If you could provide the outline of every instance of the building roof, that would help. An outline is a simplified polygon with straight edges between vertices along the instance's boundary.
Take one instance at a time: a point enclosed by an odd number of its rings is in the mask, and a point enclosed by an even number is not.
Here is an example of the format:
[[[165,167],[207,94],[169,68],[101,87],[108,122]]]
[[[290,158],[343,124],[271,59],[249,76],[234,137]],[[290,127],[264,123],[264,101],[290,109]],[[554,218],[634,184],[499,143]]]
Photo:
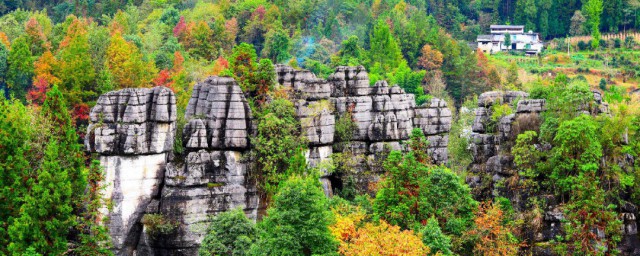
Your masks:
[[[520,29],[524,30],[524,25],[491,25],[490,28],[493,29]]]
[[[493,39],[493,35],[478,35],[477,37],[477,41],[491,41]]]

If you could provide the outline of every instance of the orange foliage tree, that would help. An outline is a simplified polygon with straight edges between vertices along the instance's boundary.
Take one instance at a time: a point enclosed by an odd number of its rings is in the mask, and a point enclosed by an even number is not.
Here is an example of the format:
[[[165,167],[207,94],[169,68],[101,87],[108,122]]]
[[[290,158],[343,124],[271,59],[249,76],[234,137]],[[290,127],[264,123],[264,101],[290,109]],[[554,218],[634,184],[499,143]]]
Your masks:
[[[516,238],[512,235],[508,226],[504,224],[504,214],[498,203],[485,202],[479,206],[479,211],[474,221],[476,225],[474,229],[470,230],[467,234],[471,239],[475,240],[474,255],[517,255],[519,244]]]
[[[334,208],[333,210],[336,220],[334,224],[330,226],[330,230],[339,242],[339,254],[347,256],[372,255],[389,256],[394,256],[427,255],[430,251],[428,247],[424,245],[420,237],[409,230],[400,230],[400,227],[389,224],[382,219],[379,224],[364,222],[366,215],[362,210],[356,209],[352,212],[342,216],[343,209]]]
[[[46,51],[45,53],[38,58],[34,64],[34,74],[33,87],[28,93],[27,98],[35,104],[42,104],[46,98],[46,94],[49,88],[53,85],[59,84],[62,81],[54,75],[54,68],[58,67],[58,62],[50,51]]]

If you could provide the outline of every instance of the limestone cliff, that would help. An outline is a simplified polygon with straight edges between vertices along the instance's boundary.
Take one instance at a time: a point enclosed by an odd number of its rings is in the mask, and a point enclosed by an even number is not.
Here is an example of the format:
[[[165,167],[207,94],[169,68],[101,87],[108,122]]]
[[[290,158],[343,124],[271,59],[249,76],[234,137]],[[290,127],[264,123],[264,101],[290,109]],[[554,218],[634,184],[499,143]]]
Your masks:
[[[252,219],[258,219],[260,203],[256,187],[250,176],[256,169],[248,157],[256,125],[244,94],[233,79],[224,77],[210,77],[195,86],[185,114],[187,122],[183,131],[184,154],[172,156],[176,115],[175,95],[166,88],[140,89],[126,89],[102,95],[92,110],[86,145],[88,150],[99,154],[102,165],[107,173],[107,196],[112,203],[105,213],[110,219],[109,227],[114,241],[114,251],[119,255],[196,255],[209,223],[209,218],[220,212],[239,207]],[[433,99],[422,106],[416,106],[414,96],[382,81],[371,87],[368,75],[363,67],[339,67],[327,80],[318,78],[312,72],[276,65],[277,81],[291,91],[297,114],[301,122],[301,131],[309,143],[308,165],[317,166],[333,154],[349,150],[359,161],[356,172],[359,183],[364,187],[380,173],[364,173],[368,170],[375,170],[381,152],[390,149],[407,150],[406,143],[413,128],[420,128],[430,141],[429,152],[436,163],[445,163],[447,159],[448,133],[451,127],[451,112],[443,100]],[[159,214],[177,226],[169,234],[148,234],[141,222],[144,214]],[[349,140],[342,141],[335,134],[337,119],[348,112],[357,126]],[[342,180],[334,174],[326,173],[321,179],[327,195],[331,195],[334,189],[342,187]]]

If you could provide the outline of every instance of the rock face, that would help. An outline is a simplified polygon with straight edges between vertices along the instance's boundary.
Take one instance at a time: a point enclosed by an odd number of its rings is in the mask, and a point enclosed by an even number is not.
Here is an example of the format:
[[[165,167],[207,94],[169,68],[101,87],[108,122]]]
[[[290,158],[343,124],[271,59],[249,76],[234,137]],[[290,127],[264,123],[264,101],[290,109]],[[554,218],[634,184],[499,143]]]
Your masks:
[[[414,95],[405,93],[400,87],[390,86],[384,81],[380,81],[371,87],[367,71],[362,67],[337,67],[335,73],[329,76],[327,80],[320,79],[308,71],[295,69],[282,65],[276,65],[276,71],[279,83],[292,89],[296,103],[297,113],[301,121],[302,130],[309,142],[308,162],[312,166],[316,166],[333,154],[347,151],[355,155],[354,159],[359,162],[356,173],[362,173],[367,170],[375,169],[382,159],[376,158],[387,147],[398,150],[406,150],[405,144],[414,128],[420,128],[431,142],[428,150],[436,163],[445,163],[447,159],[448,132],[451,128],[451,112],[444,101],[435,98],[423,106],[416,106]],[[351,138],[338,138],[335,132],[336,120],[349,113],[356,128],[352,133]],[[376,175],[355,175],[360,187],[366,187],[368,182],[376,179]],[[321,179],[325,185],[336,178],[326,176]],[[329,188],[340,188],[340,184],[333,183]],[[328,195],[334,191],[325,191]]]
[[[244,94],[233,78],[211,77],[195,86],[185,114],[186,122],[182,134],[182,140],[185,151],[182,155],[172,156],[176,124],[176,111],[175,96],[166,88],[140,89],[127,89],[102,95],[92,111],[86,144],[87,150],[101,154],[101,163],[107,173],[107,196],[114,204],[104,212],[112,219],[109,225],[114,242],[114,251],[118,255],[195,255],[206,233],[210,217],[229,209],[242,208],[250,219],[258,219],[260,204],[255,182],[250,178],[255,169],[248,156],[256,125]],[[326,81],[305,70],[296,70],[288,66],[276,65],[277,81],[290,89],[303,134],[308,141],[309,149],[306,155],[310,166],[316,167],[336,153],[349,153],[356,163],[356,180],[365,190],[369,182],[376,179],[383,153],[390,149],[407,150],[406,142],[414,128],[420,128],[430,142],[428,150],[435,163],[445,163],[447,159],[448,133],[451,127],[451,112],[444,101],[435,98],[421,106],[415,106],[414,95],[405,93],[401,88],[380,81],[371,87],[368,75],[363,67],[339,67]],[[141,224],[144,214],[160,215],[176,227],[169,232],[151,235],[152,226]],[[336,123],[342,116],[350,116],[355,128],[349,136],[340,139],[336,132]],[[321,179],[327,195],[342,187],[342,179],[326,172]],[[374,174],[367,173],[366,170],[374,170]]]
[[[109,229],[113,240],[114,252],[118,255],[131,255],[136,248],[142,227],[140,221],[147,207],[159,194],[165,173],[167,153],[173,150],[176,117],[175,96],[169,89],[157,87],[152,89],[124,89],[119,91],[111,92],[101,96],[90,114],[90,123],[85,143],[89,151],[99,153],[101,164],[105,172],[105,181],[107,185],[105,197],[112,204],[102,212],[109,218]]]

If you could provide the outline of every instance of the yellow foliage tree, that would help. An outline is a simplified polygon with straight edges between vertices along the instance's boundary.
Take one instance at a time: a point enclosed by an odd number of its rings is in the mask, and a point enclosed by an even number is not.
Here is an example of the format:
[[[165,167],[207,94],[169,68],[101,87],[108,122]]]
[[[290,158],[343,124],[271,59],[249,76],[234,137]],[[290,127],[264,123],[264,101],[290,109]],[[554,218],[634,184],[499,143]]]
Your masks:
[[[153,76],[156,72],[155,66],[150,62],[145,62],[142,55],[137,47],[133,44],[125,40],[119,31],[116,30],[112,37],[106,53],[106,65],[112,74],[115,82],[119,88],[129,88],[150,87]]]
[[[363,223],[366,216],[364,212],[358,209],[351,213],[345,215],[339,214],[345,210],[334,209],[333,211],[337,221],[330,227],[332,233],[340,243],[339,248],[339,254],[346,256],[374,255],[381,256],[420,256],[429,254],[429,248],[424,245],[420,237],[411,231],[407,230],[400,230],[400,227],[389,224],[381,219],[380,224],[370,223]]]

